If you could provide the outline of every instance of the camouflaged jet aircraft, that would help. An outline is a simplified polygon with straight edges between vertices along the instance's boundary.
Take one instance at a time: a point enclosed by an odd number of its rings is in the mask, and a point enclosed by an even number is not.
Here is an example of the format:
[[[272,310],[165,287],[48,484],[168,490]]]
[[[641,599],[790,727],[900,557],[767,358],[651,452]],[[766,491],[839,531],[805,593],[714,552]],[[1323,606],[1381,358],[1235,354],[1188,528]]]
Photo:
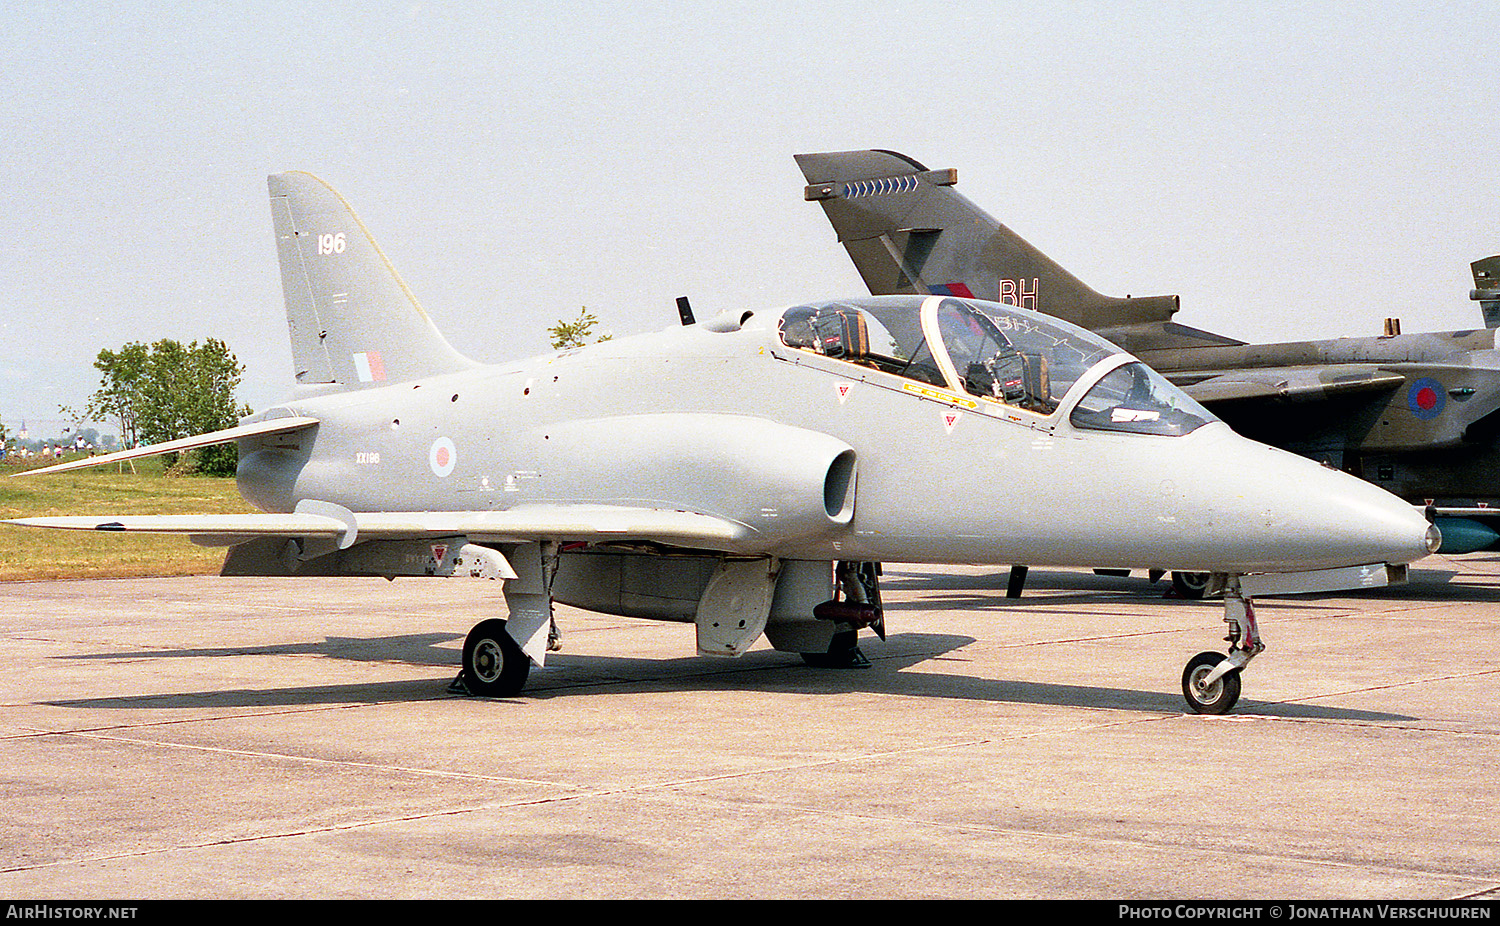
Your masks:
[[[507,619],[483,619],[467,634],[458,682],[473,694],[515,695],[555,641],[554,601],[611,614],[695,623],[700,654],[737,657],[760,639],[822,667],[859,664],[858,632],[885,633],[879,583],[881,562],[1129,566],[1146,560],[1223,576],[1231,650],[1198,654],[1183,671],[1183,693],[1195,711],[1225,712],[1239,695],[1241,670],[1263,647],[1249,599],[1272,590],[1388,584],[1439,541],[1412,507],[1368,483],[1239,436],[1177,388],[1099,336],[1031,310],[968,298],[922,295],[818,301],[766,313],[747,311],[517,362],[485,367],[461,356],[442,337],[343,198],[313,175],[293,171],[268,178],[297,381],[288,400],[223,431],[50,468],[56,470],[237,440],[239,488],[263,515],[27,518],[12,523],[58,528],[184,533],[200,544],[228,546],[224,575],[466,576],[504,580]]]
[[[1403,335],[1391,319],[1383,336],[1272,344],[1251,344],[1177,324],[1178,296],[1109,297],[1093,290],[956,191],[956,170],[930,170],[907,156],[890,151],[866,150],[795,156],[808,182],[803,196],[820,203],[872,294],[946,294],[982,298],[1036,310],[1086,327],[1127,349],[1247,437],[1299,453],[1361,477],[1425,508],[1443,533],[1445,554],[1500,548],[1500,356],[1494,339],[1500,322],[1500,256],[1474,262],[1472,298],[1482,303],[1485,329]],[[1202,590],[1191,577],[1178,575],[1179,589],[1191,594]]]

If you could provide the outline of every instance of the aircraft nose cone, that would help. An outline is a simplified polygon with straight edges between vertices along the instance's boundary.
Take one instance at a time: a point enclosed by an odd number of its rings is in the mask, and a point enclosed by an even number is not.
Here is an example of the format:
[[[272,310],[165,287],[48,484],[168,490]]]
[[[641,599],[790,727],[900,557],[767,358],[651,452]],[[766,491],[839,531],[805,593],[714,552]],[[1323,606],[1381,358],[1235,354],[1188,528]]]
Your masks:
[[[1226,429],[1203,433],[1192,457],[1183,457],[1181,468],[1172,473],[1178,525],[1202,562],[1193,567],[1207,571],[1298,572],[1383,563],[1405,565],[1428,555],[1439,537],[1417,508],[1373,484],[1299,456],[1246,439]]]
[[[1383,562],[1398,565],[1410,563],[1434,552],[1441,536],[1414,506],[1372,484],[1342,472],[1273,448],[1266,448],[1259,466],[1275,489],[1269,493],[1263,506],[1268,523],[1274,524],[1284,559],[1320,563],[1299,568],[1330,568]]]

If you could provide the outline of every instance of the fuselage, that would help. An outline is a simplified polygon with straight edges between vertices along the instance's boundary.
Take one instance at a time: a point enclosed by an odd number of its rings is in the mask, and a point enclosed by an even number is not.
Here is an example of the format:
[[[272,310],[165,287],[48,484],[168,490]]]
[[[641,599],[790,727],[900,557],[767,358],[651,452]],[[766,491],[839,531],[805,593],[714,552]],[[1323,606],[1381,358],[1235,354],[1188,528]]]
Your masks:
[[[290,511],[302,498],[333,502],[355,511],[494,511],[543,502],[640,505],[715,515],[746,524],[765,542],[759,552],[791,559],[1141,567],[1223,572],[1295,571],[1380,562],[1405,563],[1427,554],[1426,524],[1411,507],[1378,488],[1295,455],[1249,441],[1212,419],[1181,435],[1082,428],[1075,424],[1079,402],[1107,376],[1134,361],[1107,344],[1074,381],[1058,383],[1054,407],[1031,408],[974,394],[948,361],[924,380],[790,345],[774,312],[729,325],[682,327],[504,365],[355,391],[300,395],[271,413],[315,416],[321,425],[302,433],[241,443],[240,486],[249,501],[269,511]],[[834,453],[843,445],[854,452],[847,496],[831,503],[801,477],[795,457]],[[866,301],[932,313],[920,297]]]

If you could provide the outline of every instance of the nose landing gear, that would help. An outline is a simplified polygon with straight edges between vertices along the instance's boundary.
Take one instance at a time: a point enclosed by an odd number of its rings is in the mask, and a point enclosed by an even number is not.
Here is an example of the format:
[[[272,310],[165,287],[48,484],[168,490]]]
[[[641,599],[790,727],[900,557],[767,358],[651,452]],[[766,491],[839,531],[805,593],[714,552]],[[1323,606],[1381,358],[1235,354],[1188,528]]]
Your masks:
[[[1227,655],[1214,652],[1203,652],[1192,658],[1185,667],[1182,678],[1182,690],[1187,703],[1195,712],[1205,714],[1223,714],[1232,709],[1239,697],[1241,688],[1240,675],[1243,668],[1265,648],[1258,629],[1251,600],[1242,595],[1237,577],[1230,577],[1225,592],[1225,621],[1231,626],[1226,640],[1231,644]]]

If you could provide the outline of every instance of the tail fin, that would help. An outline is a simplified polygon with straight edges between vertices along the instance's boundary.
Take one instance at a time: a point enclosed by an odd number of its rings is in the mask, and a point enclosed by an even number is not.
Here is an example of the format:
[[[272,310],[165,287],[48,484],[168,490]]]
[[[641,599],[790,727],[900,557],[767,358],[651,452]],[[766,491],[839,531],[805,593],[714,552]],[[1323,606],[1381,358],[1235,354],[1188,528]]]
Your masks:
[[[1500,254],[1473,262],[1471,266],[1475,287],[1470,294],[1471,299],[1479,301],[1486,328],[1500,328]]]
[[[808,182],[804,199],[820,202],[872,294],[933,293],[976,297],[1032,309],[1096,330],[1168,321],[1178,308],[1178,296],[1123,298],[1102,296],[954,190],[956,170],[929,170],[913,159],[891,151],[867,150],[794,155]]]
[[[270,175],[268,182],[297,382],[301,384],[336,384],[346,389],[372,387],[472,368],[477,364],[456,352],[440,334],[346,201],[327,184],[308,173],[296,171]]]

